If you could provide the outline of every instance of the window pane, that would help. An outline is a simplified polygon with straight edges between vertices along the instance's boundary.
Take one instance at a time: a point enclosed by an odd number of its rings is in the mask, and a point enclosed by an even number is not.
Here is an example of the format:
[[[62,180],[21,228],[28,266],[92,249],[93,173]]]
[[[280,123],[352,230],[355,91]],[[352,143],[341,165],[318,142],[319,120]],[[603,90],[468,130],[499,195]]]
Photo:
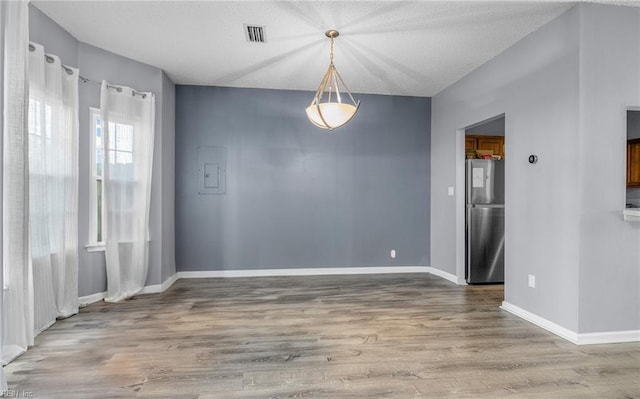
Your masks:
[[[97,230],[97,242],[103,242],[102,235],[102,183],[101,179],[96,181],[97,185],[96,191],[97,195],[97,213],[96,217],[97,223],[96,222]]]
[[[129,151],[129,152],[133,151],[133,126],[129,125],[118,124],[117,129],[118,129],[117,144],[116,142],[117,148],[115,149],[122,151]]]
[[[108,145],[111,150],[115,149],[116,137],[118,133],[116,128],[116,124],[112,122],[109,122],[109,136],[108,141],[109,141]]]
[[[96,175],[99,176],[103,176],[103,151],[101,148],[97,148],[96,151]]]
[[[115,163],[118,164],[122,164],[124,165],[133,163],[133,157],[131,152],[115,151]]]
[[[95,138],[94,136],[95,146],[95,172],[97,176],[103,176],[103,158],[102,127],[102,123],[98,116],[94,114],[93,118],[94,122]]]
[[[95,145],[96,143],[96,148],[102,148],[102,132],[101,121],[100,119],[96,119],[96,140]]]

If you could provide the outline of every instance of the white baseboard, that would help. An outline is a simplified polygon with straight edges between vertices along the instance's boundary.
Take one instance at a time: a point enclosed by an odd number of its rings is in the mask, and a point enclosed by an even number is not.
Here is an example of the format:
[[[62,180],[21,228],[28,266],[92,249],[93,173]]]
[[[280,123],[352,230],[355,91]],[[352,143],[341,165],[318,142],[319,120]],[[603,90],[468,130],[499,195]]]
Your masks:
[[[578,345],[608,344],[617,343],[640,342],[640,330],[630,330],[626,331],[617,331],[593,333],[588,333],[578,334]]]
[[[567,329],[559,325],[507,302],[503,301],[500,308],[526,320],[577,345],[607,344],[631,342],[640,342],[640,330],[616,331],[593,333],[586,333],[580,334]]]
[[[179,279],[179,275],[180,274],[176,273],[160,284],[150,285],[144,287],[138,294],[144,294],[161,293],[165,291],[175,283]]]
[[[106,292],[101,292],[86,296],[79,297],[79,305],[80,307],[84,307],[88,305],[99,301],[104,299],[106,296],[107,292],[105,291]]]
[[[387,266],[385,267],[357,267],[335,268],[312,268],[268,269],[234,270],[202,271],[188,271],[178,272],[179,278],[224,278],[247,277],[280,276],[302,276],[325,275],[346,275],[369,274],[409,273],[429,273],[429,267],[425,266]]]
[[[503,301],[500,308],[534,324],[575,344],[578,344],[578,334],[557,324],[521,308],[508,302]]]
[[[428,266],[427,265],[426,269],[426,271],[431,274],[442,278],[451,282],[455,284],[461,285],[459,281],[457,276],[453,274]],[[464,282],[464,285],[466,285],[466,282]]]
[[[157,293],[161,293],[161,284],[155,284],[153,285],[147,285],[134,295],[153,294]]]
[[[160,293],[165,291],[179,279],[177,272],[164,282],[162,284],[150,285],[144,287],[137,295],[144,294]],[[79,297],[79,307],[84,307],[90,304],[103,300],[106,297],[107,293],[106,291],[86,296]]]
[[[54,319],[47,324],[36,331],[34,332],[34,336],[38,336],[39,334],[53,325],[56,321],[56,319]]]
[[[162,283],[161,291],[163,292],[165,291],[173,285],[179,278],[179,277],[178,273],[174,273],[173,275]]]

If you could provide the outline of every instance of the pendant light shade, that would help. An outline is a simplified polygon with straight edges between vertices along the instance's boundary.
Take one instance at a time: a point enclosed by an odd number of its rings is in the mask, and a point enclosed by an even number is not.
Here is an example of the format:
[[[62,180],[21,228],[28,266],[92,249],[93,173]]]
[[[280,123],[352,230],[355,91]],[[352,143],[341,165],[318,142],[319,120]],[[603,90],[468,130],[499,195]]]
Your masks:
[[[339,32],[335,30],[329,30],[324,34],[331,39],[330,64],[311,103],[306,109],[308,119],[316,126],[323,129],[332,130],[343,126],[351,120],[355,115],[359,107],[359,101],[355,101],[344,81],[335,67],[333,63],[333,39],[339,35]]]
[[[357,107],[351,104],[339,103],[324,103],[317,105],[310,105],[306,110],[307,116],[312,123],[317,127],[331,130],[344,125],[351,120],[357,111]]]

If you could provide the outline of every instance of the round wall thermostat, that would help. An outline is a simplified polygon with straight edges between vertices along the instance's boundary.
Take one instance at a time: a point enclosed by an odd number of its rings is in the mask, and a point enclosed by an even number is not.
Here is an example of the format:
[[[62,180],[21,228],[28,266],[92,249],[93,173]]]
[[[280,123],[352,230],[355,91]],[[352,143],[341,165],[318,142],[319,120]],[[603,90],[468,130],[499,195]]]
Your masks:
[[[528,159],[528,162],[531,164],[533,164],[537,163],[538,159],[539,158],[535,155],[530,155]]]

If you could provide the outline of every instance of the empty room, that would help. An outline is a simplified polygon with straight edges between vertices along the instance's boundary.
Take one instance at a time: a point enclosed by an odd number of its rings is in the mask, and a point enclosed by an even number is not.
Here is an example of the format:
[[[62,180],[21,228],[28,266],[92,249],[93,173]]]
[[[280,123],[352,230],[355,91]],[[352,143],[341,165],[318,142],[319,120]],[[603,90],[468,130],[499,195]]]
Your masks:
[[[640,398],[640,1],[593,2],[525,1],[84,1],[0,0],[0,153],[2,294],[0,298],[0,396],[26,398],[600,398]]]

